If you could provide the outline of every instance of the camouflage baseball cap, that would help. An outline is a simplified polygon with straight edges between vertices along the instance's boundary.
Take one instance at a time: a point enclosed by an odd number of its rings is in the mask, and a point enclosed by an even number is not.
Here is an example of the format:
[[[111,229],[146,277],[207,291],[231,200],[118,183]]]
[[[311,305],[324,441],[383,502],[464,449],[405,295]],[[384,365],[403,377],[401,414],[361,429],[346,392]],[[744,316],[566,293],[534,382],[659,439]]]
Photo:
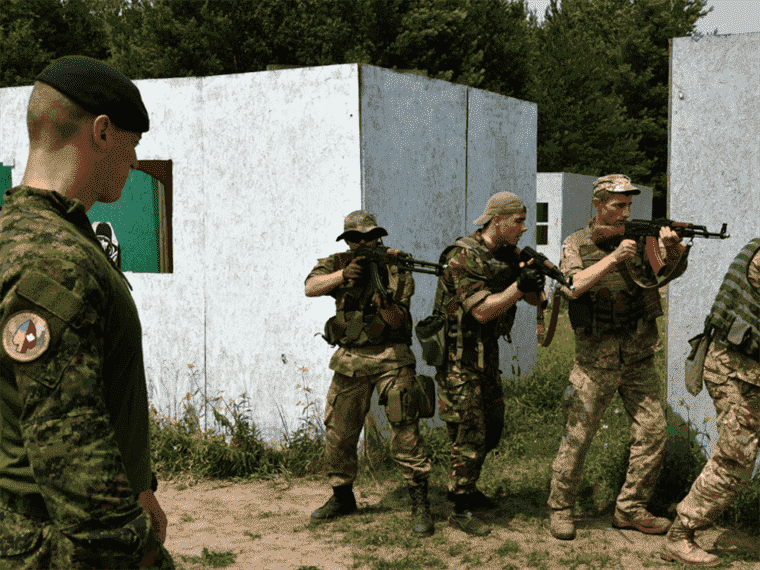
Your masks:
[[[494,215],[506,215],[525,212],[526,208],[521,199],[515,194],[508,192],[502,192],[494,195],[489,200],[483,215],[474,222],[475,225],[483,225],[489,222]]]
[[[344,223],[344,232],[337,237],[336,242],[345,239],[346,234],[357,233],[368,234],[373,231],[372,239],[387,236],[388,232],[383,228],[377,225],[376,217],[364,210],[359,210],[352,212],[346,216]]]
[[[631,183],[629,177],[621,174],[612,174],[601,177],[594,181],[593,186],[594,197],[597,197],[600,192],[604,190],[613,193],[622,193],[634,195],[640,194],[640,190]]]

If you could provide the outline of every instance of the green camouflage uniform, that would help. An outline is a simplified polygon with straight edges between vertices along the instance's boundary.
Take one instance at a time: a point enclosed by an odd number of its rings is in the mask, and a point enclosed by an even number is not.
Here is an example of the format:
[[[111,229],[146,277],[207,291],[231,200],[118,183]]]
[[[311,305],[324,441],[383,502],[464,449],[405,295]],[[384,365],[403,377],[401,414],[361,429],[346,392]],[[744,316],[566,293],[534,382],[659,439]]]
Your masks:
[[[713,340],[705,360],[704,371],[705,385],[716,406],[719,437],[709,460],[693,484],[689,494],[677,507],[677,512],[684,526],[693,530],[704,528],[714,523],[725,509],[734,501],[745,487],[752,475],[758,452],[758,437],[760,433],[760,365],[757,359],[747,355],[719,335]],[[748,270],[747,281],[755,291],[760,291],[760,252],[752,254]],[[747,303],[747,308],[756,315],[760,315],[760,294],[754,293],[754,302]],[[760,246],[756,239],[754,247]]]
[[[144,375],[139,317],[123,275],[109,263],[90,225],[82,203],[52,191],[20,187],[7,190],[0,220],[0,323],[3,340],[0,369],[0,567],[14,569],[135,568],[146,553],[159,548],[154,568],[173,569],[172,559],[157,540],[151,519],[136,500],[138,493],[151,488],[147,389]]]
[[[477,492],[476,485],[486,454],[498,445],[504,425],[504,406],[498,348],[498,334],[508,335],[514,319],[514,307],[507,314],[481,326],[470,313],[471,309],[491,293],[487,288],[488,275],[487,263],[496,258],[487,250],[480,230],[469,236],[480,245],[476,249],[454,247],[447,257],[448,267],[440,278],[445,287],[441,303],[448,316],[447,364],[437,368],[436,381],[438,385],[439,415],[446,425],[453,444],[450,468],[449,491],[461,495]],[[457,337],[460,325],[463,348],[458,359]],[[513,282],[520,272],[515,259]]]
[[[346,299],[363,291],[362,284],[349,279],[328,293],[336,300],[336,314],[345,316],[349,329],[356,327],[356,337],[349,341],[346,336],[341,336],[340,346],[331,359],[329,367],[335,372],[327,396],[325,415],[326,438],[325,461],[329,483],[333,488],[352,484],[357,475],[357,444],[365,419],[370,409],[372,390],[377,387],[380,405],[386,405],[388,391],[394,388],[404,389],[414,384],[416,360],[410,348],[411,332],[410,300],[414,292],[414,281],[410,272],[399,273],[396,265],[380,265],[379,270],[384,278],[390,298],[404,310],[404,323],[394,332],[382,320],[374,309],[366,308],[364,314],[373,318],[369,324],[354,320]],[[409,483],[429,478],[430,464],[419,430],[419,421],[392,423],[391,449],[394,460],[400,465],[404,479]],[[346,254],[335,254],[320,260],[306,278],[331,274],[344,267],[339,258]],[[389,342],[389,337],[404,338],[404,342]]]
[[[661,384],[653,364],[654,352],[660,348],[656,317],[662,315],[658,289],[644,290],[636,285],[628,274],[624,263],[620,263],[597,282],[584,296],[591,306],[583,304],[585,299],[572,301],[570,310],[575,334],[575,362],[563,400],[566,430],[553,466],[549,506],[557,510],[571,508],[575,505],[585,456],[598,429],[603,414],[616,392],[620,394],[630,422],[630,458],[625,482],[617,499],[617,507],[620,513],[627,516],[638,514],[646,508],[663,463],[666,438],[666,423],[661,402]],[[592,224],[565,239],[560,267],[565,275],[571,276],[596,263],[611,253],[613,247],[602,249],[592,242]],[[653,283],[654,276],[640,249],[631,261],[641,281]],[[685,259],[677,271],[678,276],[686,269]]]

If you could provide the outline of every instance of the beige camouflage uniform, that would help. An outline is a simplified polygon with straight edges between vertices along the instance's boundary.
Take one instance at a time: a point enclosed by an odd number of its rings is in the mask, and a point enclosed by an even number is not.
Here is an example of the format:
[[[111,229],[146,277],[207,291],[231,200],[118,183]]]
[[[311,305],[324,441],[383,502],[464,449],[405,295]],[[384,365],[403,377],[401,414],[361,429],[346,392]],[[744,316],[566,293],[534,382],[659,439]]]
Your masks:
[[[625,482],[617,499],[617,507],[622,515],[634,515],[645,510],[663,463],[666,438],[666,423],[661,402],[661,384],[653,364],[653,355],[660,345],[655,317],[662,315],[657,290],[652,290],[644,317],[619,329],[598,326],[574,328],[576,350],[575,361],[563,402],[567,434],[562,439],[553,467],[549,506],[555,510],[572,508],[576,501],[585,456],[598,429],[603,414],[616,392],[620,394],[630,421],[631,439],[629,466]],[[589,226],[569,236],[565,241],[560,268],[565,275],[571,276],[598,262],[611,252],[601,249],[591,240],[593,219]],[[605,287],[609,292],[608,300],[616,318],[623,317],[625,308],[619,304],[642,290],[627,275],[625,264],[618,264],[588,291],[598,295]],[[631,262],[642,280],[652,280],[652,274],[647,275],[648,264],[639,249]],[[684,262],[675,275],[681,275],[686,268]],[[665,248],[660,245],[664,257]]]
[[[394,387],[405,388],[414,383],[416,361],[409,345],[401,343],[338,348],[330,362],[330,369],[335,372],[328,392],[325,415],[326,437],[325,462],[330,486],[335,487],[353,484],[357,473],[357,444],[364,421],[370,409],[372,391],[377,387],[380,405],[386,405],[388,391]],[[419,430],[419,421],[408,423],[392,423],[391,449],[394,460],[400,465],[404,479],[409,484],[429,477],[430,465]],[[381,265],[379,269],[388,273],[388,290],[409,320],[410,301],[415,287],[411,273],[404,273],[403,289],[399,289],[400,274],[396,265]],[[315,276],[328,275],[340,269],[339,254],[320,259],[305,281]],[[329,295],[336,299],[336,311],[343,311],[346,291],[355,285],[350,280],[330,291]]]
[[[709,460],[693,484],[689,493],[677,507],[677,513],[685,527],[691,530],[706,528],[715,522],[721,514],[738,496],[745,487],[752,475],[758,452],[758,438],[760,434],[760,363],[736,350],[725,342],[714,339],[706,356],[704,368],[705,385],[716,406],[719,437]],[[748,269],[748,282],[755,290],[760,291],[760,251],[753,256]],[[760,305],[753,310],[760,310]]]

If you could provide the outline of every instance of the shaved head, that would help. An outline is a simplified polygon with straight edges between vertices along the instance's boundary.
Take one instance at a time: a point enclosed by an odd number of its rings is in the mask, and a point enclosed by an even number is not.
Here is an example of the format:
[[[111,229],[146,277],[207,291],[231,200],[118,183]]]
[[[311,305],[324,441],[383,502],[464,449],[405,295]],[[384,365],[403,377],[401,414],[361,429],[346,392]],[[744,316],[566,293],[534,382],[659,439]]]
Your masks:
[[[42,82],[36,82],[29,101],[27,116],[27,124],[31,147],[57,148],[71,140],[89,120],[95,116],[80,107],[54,88]]]

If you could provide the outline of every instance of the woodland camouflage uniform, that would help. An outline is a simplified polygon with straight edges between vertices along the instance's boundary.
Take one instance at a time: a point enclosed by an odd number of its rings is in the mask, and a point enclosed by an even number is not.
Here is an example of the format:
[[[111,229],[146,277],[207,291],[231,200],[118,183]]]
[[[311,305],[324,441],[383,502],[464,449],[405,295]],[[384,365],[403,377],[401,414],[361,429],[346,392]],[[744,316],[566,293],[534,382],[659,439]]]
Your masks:
[[[0,365],[0,402],[3,406],[0,448],[0,567],[12,569],[135,568],[145,553],[158,548],[162,554],[154,567],[173,569],[171,558],[158,541],[150,518],[136,500],[137,492],[150,488],[151,478],[148,426],[148,403],[143,364],[140,321],[124,276],[110,263],[92,229],[82,203],[51,191],[20,187],[7,190],[0,218],[0,321],[4,343]]]
[[[437,369],[436,380],[438,384],[439,416],[445,422],[453,444],[450,467],[449,490],[453,495],[468,495],[477,491],[476,485],[486,454],[498,445],[504,425],[504,405],[499,360],[497,331],[508,336],[514,321],[515,307],[510,308],[505,315],[485,324],[477,323],[470,310],[492,293],[487,288],[487,263],[496,258],[486,247],[480,229],[470,236],[477,248],[454,247],[447,257],[447,267],[440,279],[445,286],[442,303],[448,317],[447,363]],[[519,261],[513,256],[514,272],[512,282],[517,278]],[[463,346],[459,355],[458,342],[460,326]]]

